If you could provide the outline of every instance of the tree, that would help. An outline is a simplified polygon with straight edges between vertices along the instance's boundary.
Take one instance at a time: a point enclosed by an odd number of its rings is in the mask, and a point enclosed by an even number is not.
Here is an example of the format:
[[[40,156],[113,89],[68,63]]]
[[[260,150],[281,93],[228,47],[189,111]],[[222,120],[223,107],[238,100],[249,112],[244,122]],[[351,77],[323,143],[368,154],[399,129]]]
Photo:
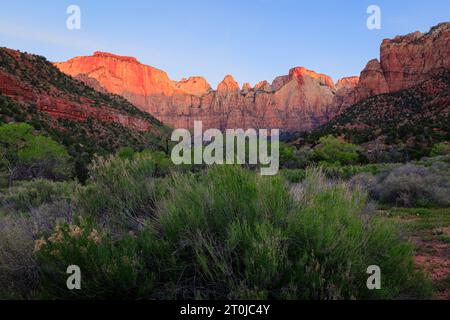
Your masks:
[[[357,163],[359,159],[360,155],[360,147],[356,145],[346,142],[333,136],[329,135],[320,138],[319,143],[314,149],[315,156],[321,161],[324,161],[331,164],[343,165],[347,165]]]
[[[442,142],[434,145],[430,153],[430,156],[433,157],[437,156],[446,155],[450,154],[450,146],[447,144]]]
[[[289,146],[285,143],[281,142],[279,145],[279,151],[280,165],[283,167],[288,168],[292,168],[296,167],[296,165],[295,148]]]
[[[8,173],[8,184],[10,188],[14,180],[19,179],[28,179],[43,178],[59,180],[71,175],[70,157],[64,147],[50,138],[40,135],[34,135],[34,128],[27,124],[20,124],[12,123],[6,124],[0,126],[0,150],[1,158],[0,167],[6,169]]]

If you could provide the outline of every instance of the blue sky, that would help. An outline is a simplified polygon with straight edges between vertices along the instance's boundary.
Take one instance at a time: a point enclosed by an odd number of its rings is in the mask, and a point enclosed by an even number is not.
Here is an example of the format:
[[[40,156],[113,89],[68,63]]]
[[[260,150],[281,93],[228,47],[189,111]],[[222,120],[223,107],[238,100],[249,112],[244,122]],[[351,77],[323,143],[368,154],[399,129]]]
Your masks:
[[[103,1],[97,0],[39,0],[0,0],[0,45],[46,56],[50,61],[64,61],[76,55],[89,55],[98,50],[137,57],[140,62],[165,70],[172,79],[176,80],[193,75],[205,76],[214,88],[226,74],[232,74],[239,83],[249,82],[253,85],[261,80],[271,81],[278,75],[286,74],[291,67],[302,66],[332,76],[334,80],[344,76],[358,75],[368,60],[379,57],[379,46],[382,39],[419,30],[426,31],[439,22],[450,21],[450,0],[410,0],[406,1],[364,0],[325,0],[319,1],[285,0],[126,0]],[[382,30],[368,30],[366,26],[367,15],[366,10],[372,3],[381,7]],[[70,31],[66,28],[67,8],[71,3],[81,7],[81,30]]]

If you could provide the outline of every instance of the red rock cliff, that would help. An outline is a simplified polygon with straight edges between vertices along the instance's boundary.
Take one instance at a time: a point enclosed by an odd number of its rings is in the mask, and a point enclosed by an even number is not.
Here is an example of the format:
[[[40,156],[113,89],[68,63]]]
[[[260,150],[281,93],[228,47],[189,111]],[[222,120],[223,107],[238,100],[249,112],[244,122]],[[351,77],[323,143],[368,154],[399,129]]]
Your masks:
[[[382,42],[380,50],[380,61],[376,60],[371,60],[362,72],[359,81],[352,98],[346,101],[351,104],[376,94],[394,92],[411,87],[429,79],[440,72],[450,68],[450,23],[442,23],[430,29],[428,33],[415,32],[404,36],[398,36],[393,39],[386,39]]]
[[[141,131],[156,131],[152,118],[148,115],[141,112],[120,97],[121,103],[126,104],[125,109],[120,110],[114,102],[94,92],[90,95],[84,96],[81,90],[88,88],[61,73],[48,62],[36,56],[5,48],[0,48],[0,94],[11,98],[16,102],[35,105],[40,110],[55,118],[61,118],[79,121],[84,121],[90,118],[109,123],[118,123],[134,130]],[[71,85],[76,87],[71,87],[72,91],[67,89]],[[130,63],[134,58],[127,58]],[[55,78],[62,77],[60,82]],[[100,53],[96,53],[95,57],[99,57]],[[107,56],[114,59],[112,55]]]
[[[430,78],[441,70],[450,68],[450,23],[444,23],[432,28],[429,33],[423,34],[418,32],[388,40],[384,40],[381,46],[381,59],[370,61],[361,73],[360,77],[350,77],[339,80],[335,85],[330,77],[301,67],[291,69],[288,74],[275,78],[271,84],[266,81],[259,82],[253,89],[247,82],[241,89],[238,83],[230,76],[226,76],[214,92],[204,78],[192,77],[178,82],[170,80],[166,73],[158,69],[141,64],[134,58],[117,56],[112,54],[95,52],[93,56],[75,58],[65,62],[55,64],[60,70],[81,80],[99,90],[104,90],[121,95],[141,109],[153,115],[162,121],[174,127],[192,127],[194,120],[202,120],[205,127],[225,128],[240,127],[271,128],[280,128],[288,131],[309,130],[328,121],[347,107],[361,100],[374,95],[401,90],[410,87]]]
[[[225,128],[240,127],[256,127],[279,128],[287,130],[308,130],[329,120],[333,115],[333,99],[336,89],[331,78],[302,67],[294,68],[287,75],[276,78],[271,85],[264,80],[252,88],[248,83],[241,88],[231,75],[226,76],[214,92],[203,77],[192,77],[178,82],[170,80],[166,73],[158,69],[141,64],[136,59],[105,53],[96,52],[93,56],[77,57],[66,62],[55,64],[61,71],[79,79],[98,90],[111,92],[123,96],[142,110],[148,112],[164,122],[174,127],[192,127],[194,120],[202,120],[205,127]]]

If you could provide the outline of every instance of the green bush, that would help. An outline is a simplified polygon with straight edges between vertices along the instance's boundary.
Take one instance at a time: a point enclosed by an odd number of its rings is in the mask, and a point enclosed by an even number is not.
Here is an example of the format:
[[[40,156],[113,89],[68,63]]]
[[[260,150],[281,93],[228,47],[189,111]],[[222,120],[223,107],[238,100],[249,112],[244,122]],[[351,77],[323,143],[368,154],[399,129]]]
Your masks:
[[[8,184],[11,188],[14,180],[26,180],[40,178],[44,178],[61,180],[71,176],[72,170],[71,159],[65,147],[48,137],[40,135],[34,135],[34,129],[30,125],[21,123],[12,123],[0,125],[0,169],[8,174]]]
[[[25,181],[9,190],[0,193],[0,212],[8,213],[15,212],[29,212],[31,208],[36,208],[44,204],[62,200],[70,200],[78,185],[74,182],[54,182],[47,180],[38,179],[31,181]]]
[[[77,206],[81,214],[93,217],[99,223],[105,223],[115,228],[141,229],[145,220],[152,216],[156,207],[156,201],[163,187],[159,182],[161,176],[168,174],[170,168],[165,157],[159,153],[143,152],[145,153],[135,155],[133,160],[117,158],[97,159],[91,167],[89,182],[85,188],[81,189],[76,198]]]
[[[60,299],[82,298],[117,299],[132,299],[149,297],[153,287],[154,275],[145,268],[144,256],[140,254],[141,250],[139,243],[132,235],[123,236],[119,241],[114,241],[108,236],[99,231],[89,223],[81,221],[78,225],[74,224],[58,225],[54,233],[46,239],[36,241],[35,249],[41,282],[44,284],[41,294],[44,298],[56,297]],[[66,286],[67,276],[66,270],[69,265],[79,266],[82,273],[82,290],[68,290]]]
[[[386,175],[381,177],[375,191],[378,195],[377,199],[384,203],[398,206],[411,207],[419,207],[446,206],[450,205],[450,177],[448,173],[448,166],[445,166],[442,171],[435,167],[426,167],[411,165],[405,165],[392,170]]]
[[[450,153],[450,147],[448,144],[444,143],[439,143],[434,145],[430,153],[430,156],[433,157],[438,156],[449,155]]]
[[[120,149],[119,150],[117,153],[117,157],[121,159],[125,159],[132,160],[135,154],[135,150],[133,148],[129,147],[124,147]]]
[[[282,169],[281,168],[280,173],[288,182],[293,183],[299,183],[304,179],[306,175],[306,171],[303,169]]]
[[[418,287],[425,287],[426,281],[415,271],[411,246],[400,238],[395,226],[386,225],[367,214],[366,194],[355,186],[352,190],[346,183],[331,183],[320,169],[308,169],[302,182],[290,188],[282,176],[265,177],[237,166],[216,166],[199,175],[176,173],[157,182],[165,190],[157,191],[153,182],[154,167],[146,157],[133,160],[112,159],[98,163],[93,167],[90,185],[78,200],[86,200],[83,214],[93,218],[85,218],[60,225],[52,232],[36,242],[34,250],[40,276],[41,294],[47,298],[92,298],[209,299],[337,299],[394,298],[402,294],[420,294]],[[66,285],[68,265],[79,265],[82,271],[82,290],[68,291]],[[371,291],[366,288],[367,268],[371,265],[379,265],[382,271],[382,289]],[[129,213],[142,220],[139,228],[130,228]],[[113,228],[107,223],[106,216],[116,222]],[[98,227],[99,223],[108,229]],[[137,190],[147,185],[147,189]],[[94,201],[89,196],[97,197]]]
[[[345,165],[358,163],[360,158],[360,148],[356,145],[346,142],[330,135],[319,138],[319,144],[314,148],[314,152],[317,159],[324,162],[331,164],[338,164]]]
[[[24,217],[0,216],[0,299],[27,299],[32,298],[39,288],[39,277],[35,262],[35,258],[33,255],[34,239],[32,231],[33,226],[30,220]]]
[[[384,172],[388,172],[394,168],[401,166],[401,164],[397,164],[393,163],[394,164],[378,164],[356,165],[348,165],[344,166],[340,165],[327,165],[329,164],[323,166],[324,173],[328,178],[333,179],[340,179],[347,180],[358,174],[365,173],[369,173],[374,175],[378,175]]]
[[[365,195],[357,191],[351,192],[345,184],[331,184],[325,181],[322,172],[308,170],[300,191],[293,191],[294,202],[280,178],[263,178],[238,168],[221,167],[212,169],[199,181],[180,176],[171,183],[170,192],[161,209],[156,229],[161,231],[161,235],[172,247],[177,262],[171,269],[176,271],[171,281],[178,279],[185,285],[175,293],[184,297],[223,298],[274,298],[278,299],[293,298],[310,299],[395,297],[404,289],[415,274],[410,246],[399,238],[394,229],[382,229],[374,222],[369,221],[361,215],[365,207]],[[384,290],[370,291],[366,288],[366,268],[373,264],[383,266]],[[394,270],[390,267],[394,265],[398,267]],[[368,246],[377,247],[376,251]]]

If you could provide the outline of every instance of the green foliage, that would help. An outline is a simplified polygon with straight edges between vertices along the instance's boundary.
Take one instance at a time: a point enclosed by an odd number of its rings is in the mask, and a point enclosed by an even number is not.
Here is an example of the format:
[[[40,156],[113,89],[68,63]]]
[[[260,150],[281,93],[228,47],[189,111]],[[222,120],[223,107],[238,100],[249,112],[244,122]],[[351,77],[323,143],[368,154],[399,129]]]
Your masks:
[[[302,298],[323,299],[336,298],[393,297],[399,294],[414,273],[410,247],[399,239],[394,230],[381,230],[361,215],[365,207],[365,195],[359,192],[350,193],[345,185],[328,185],[319,171],[308,171],[302,188],[293,191],[295,201],[291,200],[282,181],[278,178],[262,178],[239,168],[220,167],[211,169],[199,182],[184,176],[174,178],[170,188],[169,196],[163,204],[156,229],[161,231],[161,237],[173,246],[170,251],[176,253],[176,275],[171,279],[182,277],[180,281],[186,285],[178,293],[185,297],[222,298]],[[393,280],[380,292],[369,292],[365,286],[366,269],[371,263],[386,266],[399,265],[396,270],[383,271],[383,276]],[[382,234],[392,242],[377,243]],[[379,250],[375,256],[368,245],[376,246]],[[192,286],[198,289],[192,293]]]
[[[33,174],[34,177],[47,176],[51,176],[58,178],[66,177],[71,175],[70,157],[64,147],[50,138],[43,136],[32,136],[27,143],[18,153],[18,157],[23,164],[28,167],[37,167],[36,173]]]
[[[444,143],[439,143],[434,145],[430,153],[430,156],[433,157],[438,156],[449,155],[450,153],[450,147],[448,144]]]
[[[295,154],[295,150],[294,148],[287,145],[286,143],[280,142],[279,145],[279,157],[280,165],[284,167],[288,167],[295,164],[296,159]]]
[[[126,228],[137,229],[142,228],[144,220],[154,214],[157,198],[162,191],[162,186],[159,179],[169,173],[171,169],[170,160],[162,153],[146,151],[134,155],[134,159],[130,160],[113,157],[106,159],[99,158],[91,165],[90,177],[87,186],[80,190],[77,196],[77,206],[81,213],[93,217],[97,222],[106,223],[114,228]]]
[[[339,164],[343,165],[354,164],[358,162],[359,158],[359,154],[360,148],[354,144],[348,143],[332,136],[326,136],[319,139],[319,144],[314,148],[314,152],[319,161],[324,161],[331,164]]]
[[[125,159],[132,160],[135,154],[135,150],[133,148],[129,147],[124,147],[120,149],[119,149],[117,153],[117,157],[121,159]]]
[[[390,164],[378,164],[356,165],[348,165],[344,166],[338,165],[327,165],[323,167],[324,173],[328,178],[333,179],[340,179],[347,180],[354,176],[358,174],[367,173],[374,175],[378,175],[391,170],[402,165],[400,164],[392,163]]]
[[[424,285],[425,280],[417,277],[411,257],[411,247],[400,239],[394,226],[386,226],[366,215],[366,195],[357,189],[352,190],[344,183],[328,183],[320,169],[307,170],[302,183],[289,188],[282,177],[264,177],[238,166],[216,166],[199,175],[188,173],[175,173],[171,176],[155,178],[155,159],[146,154],[129,161],[117,158],[95,162],[88,186],[77,196],[77,208],[84,218],[67,220],[50,232],[43,228],[34,246],[36,265],[31,270],[39,270],[39,285],[33,280],[33,287],[38,289],[38,297],[104,299],[108,298],[191,299],[312,299],[393,298],[406,291],[413,294],[417,293],[417,286]],[[383,269],[383,290],[369,291],[366,287],[366,267],[375,264]],[[68,265],[79,265],[82,271],[82,290],[69,291],[66,287]],[[0,237],[6,236],[9,229],[0,227]],[[15,252],[11,247],[6,247],[7,252]],[[16,230],[28,230],[27,225]],[[29,247],[29,235],[24,242]],[[35,200],[37,205],[45,200]]]
[[[49,178],[54,179],[62,179],[71,175],[70,157],[64,147],[50,138],[44,136],[34,135],[33,128],[27,124],[18,124],[12,123],[10,124],[4,124],[0,126],[0,149],[2,160],[1,165],[3,170],[8,172],[9,178],[9,185],[11,186],[13,180],[18,179]]]
[[[7,148],[11,148],[16,147],[19,141],[23,141],[24,142],[32,136],[33,131],[33,127],[23,123],[13,123],[9,124],[0,126],[0,136],[2,147]]]
[[[2,206],[0,209],[0,213],[23,212],[29,212],[30,208],[37,208],[43,204],[49,203],[62,200],[70,200],[76,189],[76,183],[72,182],[53,182],[48,180],[39,179],[31,181],[27,181],[20,184],[7,191],[0,193],[0,203]]]
[[[51,236],[46,239],[41,239],[36,242],[35,252],[37,253],[38,267],[44,290],[40,293],[45,297],[57,297],[61,299],[81,298],[122,299],[134,299],[148,297],[152,291],[155,275],[148,271],[144,272],[146,266],[144,256],[140,255],[141,249],[138,241],[131,235],[124,236],[118,241],[114,241],[107,235],[96,229],[89,223],[82,221],[78,225],[72,224],[59,225]],[[66,270],[69,265],[78,265],[82,271],[82,290],[67,290],[66,283],[68,277]]]
[[[304,179],[306,175],[306,171],[303,169],[282,169],[281,168],[280,173],[288,182],[293,183],[299,183]]]

